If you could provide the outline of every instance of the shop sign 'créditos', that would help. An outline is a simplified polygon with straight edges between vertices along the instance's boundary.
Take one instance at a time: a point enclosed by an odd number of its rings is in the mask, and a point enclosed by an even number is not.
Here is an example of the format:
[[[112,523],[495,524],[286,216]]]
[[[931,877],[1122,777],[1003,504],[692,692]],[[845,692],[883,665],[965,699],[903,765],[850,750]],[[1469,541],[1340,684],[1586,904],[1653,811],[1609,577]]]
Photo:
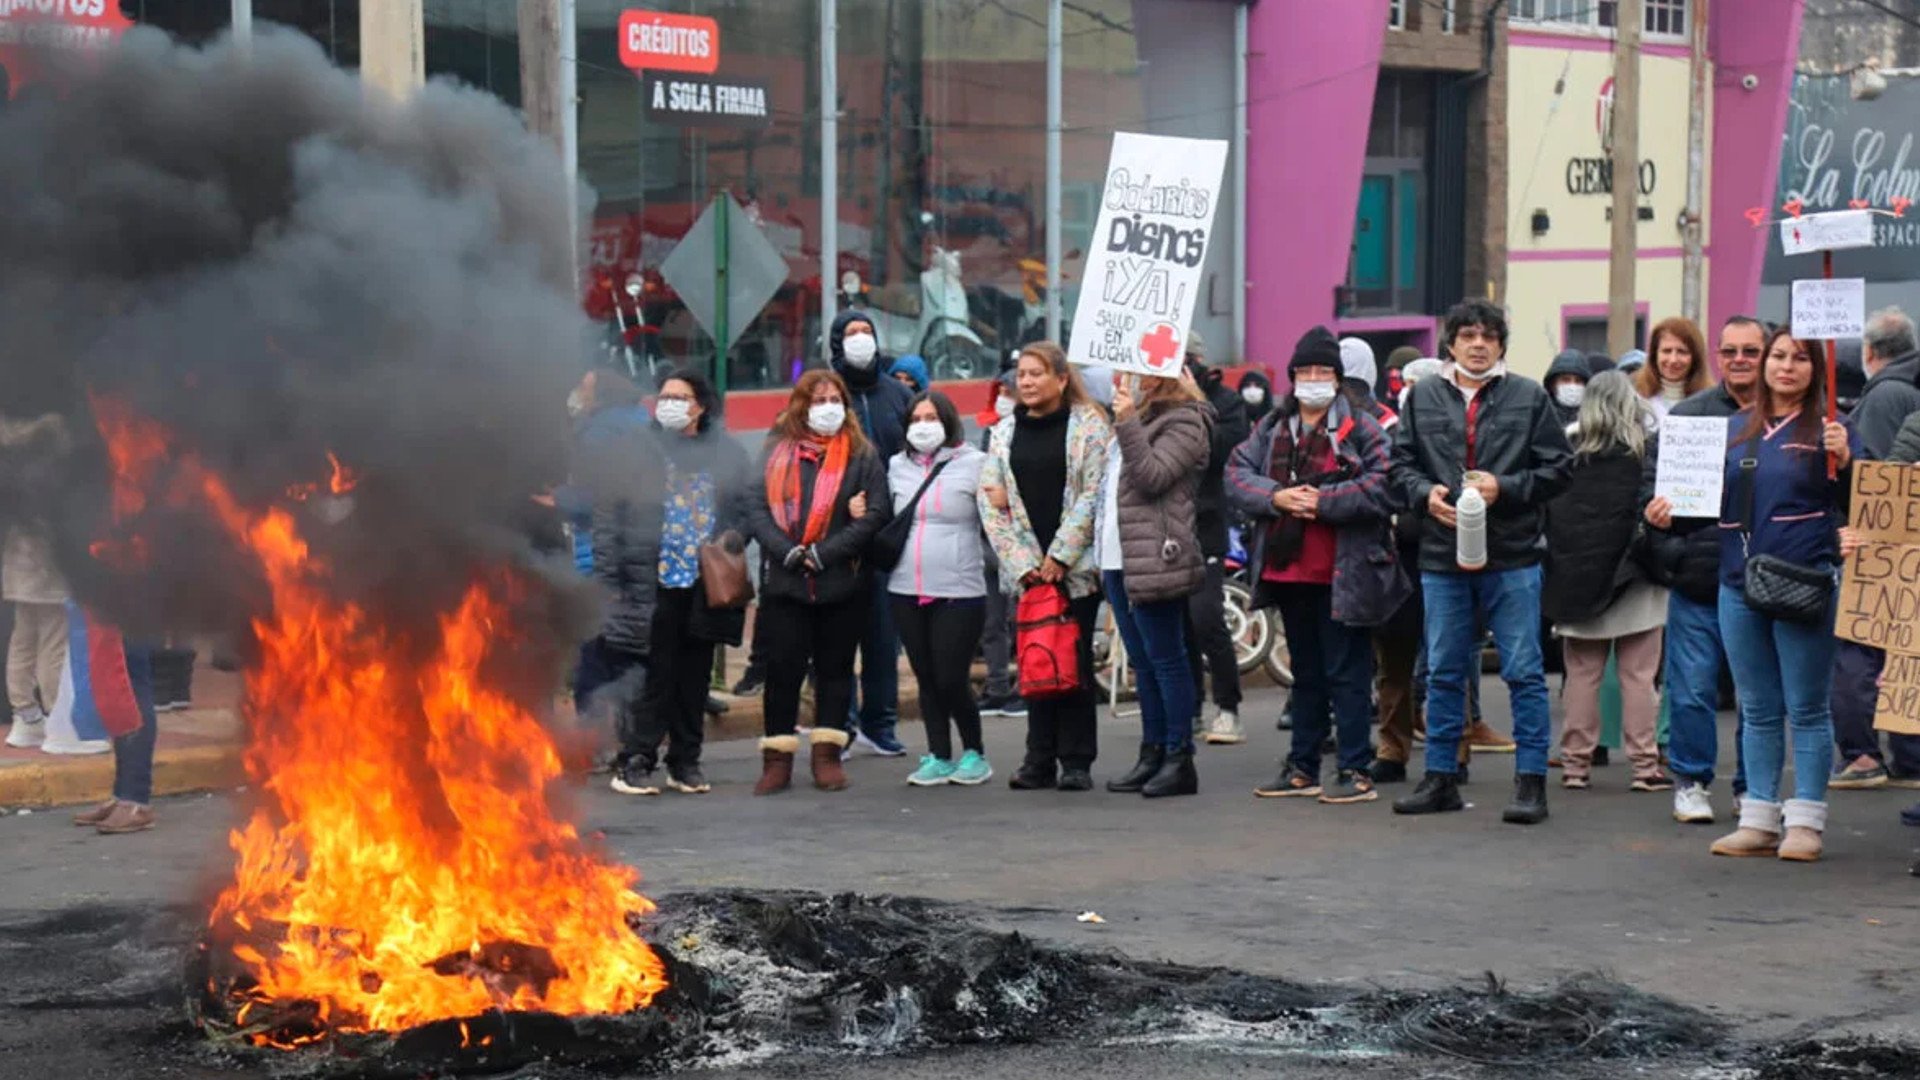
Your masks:
[[[707,17],[631,9],[623,12],[619,22],[619,52],[622,63],[630,69],[680,72],[711,75],[717,70],[720,58],[720,31],[717,21]]]

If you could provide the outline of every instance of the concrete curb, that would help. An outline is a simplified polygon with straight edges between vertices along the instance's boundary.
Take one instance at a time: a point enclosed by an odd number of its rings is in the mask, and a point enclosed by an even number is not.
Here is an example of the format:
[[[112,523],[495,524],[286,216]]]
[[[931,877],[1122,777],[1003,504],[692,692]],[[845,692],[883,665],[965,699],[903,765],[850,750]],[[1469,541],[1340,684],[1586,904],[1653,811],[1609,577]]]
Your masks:
[[[45,759],[0,767],[0,807],[42,807],[100,802],[111,794],[115,766],[111,753],[76,757],[45,755]],[[242,746],[238,741],[165,748],[156,752],[153,790],[156,797],[235,788],[247,782],[241,762]],[[757,738],[763,733],[764,713],[761,698],[730,698],[731,712],[708,720],[707,741],[720,742]],[[905,722],[910,711],[917,720],[918,690],[910,681],[903,681],[898,698]],[[803,717],[811,710],[803,700]]]

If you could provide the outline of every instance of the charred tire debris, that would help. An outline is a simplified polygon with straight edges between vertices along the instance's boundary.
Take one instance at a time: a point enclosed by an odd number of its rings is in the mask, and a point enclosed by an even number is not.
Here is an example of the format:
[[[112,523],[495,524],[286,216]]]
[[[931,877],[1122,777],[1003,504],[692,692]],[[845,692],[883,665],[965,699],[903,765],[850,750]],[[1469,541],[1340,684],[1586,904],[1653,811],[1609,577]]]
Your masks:
[[[1718,1066],[1758,1080],[1867,1080],[1914,1076],[1920,1047],[1867,1040],[1811,1040],[1757,1047],[1743,1044],[1715,1017],[1595,975],[1578,975],[1540,992],[1513,990],[1489,975],[1471,984],[1436,990],[1357,989],[1299,983],[1224,969],[1183,966],[1059,946],[984,925],[994,913],[910,898],[733,890],[670,895],[643,929],[668,966],[670,988],[639,1014],[577,1018],[507,1012],[431,1024],[396,1034],[338,1034],[294,1052],[248,1046],[210,991],[200,912],[97,904],[0,921],[0,969],[13,973],[0,988],[0,1030],[43,1031],[70,1016],[77,1037],[110,1040],[106,1052],[153,1075],[379,1078],[501,1075],[532,1067],[627,1077],[680,1069],[847,1055],[905,1055],[970,1045],[1163,1043],[1229,1053],[1236,1048],[1315,1055],[1398,1056],[1503,1073],[1608,1061],[1660,1069]]]

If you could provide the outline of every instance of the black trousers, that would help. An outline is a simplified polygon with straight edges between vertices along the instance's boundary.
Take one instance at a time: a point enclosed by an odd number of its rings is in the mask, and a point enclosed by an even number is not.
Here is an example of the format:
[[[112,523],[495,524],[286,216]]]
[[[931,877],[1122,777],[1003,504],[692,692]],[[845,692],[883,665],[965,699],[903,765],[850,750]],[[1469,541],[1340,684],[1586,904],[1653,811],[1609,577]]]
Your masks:
[[[622,751],[625,756],[655,761],[662,741],[667,741],[666,764],[670,770],[698,765],[704,740],[704,708],[710,680],[713,643],[691,637],[690,626],[695,606],[693,589],[659,588],[651,630],[651,655],[647,681],[639,696],[630,733],[623,730]]]
[[[1237,710],[1242,700],[1237,651],[1226,623],[1224,596],[1224,566],[1219,558],[1208,558],[1206,565],[1206,577],[1199,590],[1188,598],[1188,648],[1196,691],[1204,691],[1207,684],[1202,675],[1210,674],[1212,701],[1221,710]],[[1196,692],[1196,711],[1205,694]]]
[[[894,595],[892,601],[896,627],[918,685],[929,752],[944,760],[955,761],[951,728],[957,726],[963,749],[984,752],[980,715],[971,684],[971,663],[986,621],[987,607],[985,598],[941,599],[923,603],[916,597]]]
[[[1092,639],[1101,599],[1096,595],[1071,600],[1070,609],[1079,627],[1078,660],[1080,689],[1072,694],[1052,698],[1028,700],[1028,725],[1025,767],[1039,771],[1050,771],[1057,765],[1071,769],[1089,769],[1097,756],[1097,708],[1099,692],[1093,676]]]
[[[840,729],[853,699],[855,657],[864,634],[871,602],[868,593],[862,592],[838,604],[808,604],[776,598],[761,601],[758,638],[766,649],[767,676],[764,710],[766,736],[792,736],[797,728],[800,694],[811,664],[815,691],[815,725]]]

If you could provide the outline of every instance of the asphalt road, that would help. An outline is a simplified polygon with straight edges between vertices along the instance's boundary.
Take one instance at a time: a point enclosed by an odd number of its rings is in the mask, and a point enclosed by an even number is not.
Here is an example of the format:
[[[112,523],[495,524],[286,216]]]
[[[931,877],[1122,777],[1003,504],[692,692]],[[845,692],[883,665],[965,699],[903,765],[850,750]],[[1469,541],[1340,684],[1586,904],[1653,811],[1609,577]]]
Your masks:
[[[1591,792],[1550,791],[1553,819],[1536,829],[1501,824],[1511,757],[1476,757],[1468,812],[1431,819],[1395,818],[1386,801],[1346,808],[1252,797],[1254,784],[1270,778],[1287,736],[1271,726],[1282,699],[1269,690],[1248,701],[1249,744],[1203,751],[1201,796],[1152,802],[1121,795],[1010,792],[1003,783],[1019,755],[1021,724],[989,720],[989,751],[1002,775],[985,788],[908,789],[909,761],[855,758],[850,791],[751,798],[758,753],[751,742],[717,744],[707,753],[714,794],[636,799],[611,794],[598,777],[578,792],[580,813],[617,856],[641,867],[649,894],[731,887],[891,893],[963,903],[989,923],[1075,946],[1350,987],[1443,987],[1495,975],[1518,987],[1540,987],[1591,970],[1723,1017],[1747,1043],[1847,1032],[1920,1041],[1920,881],[1906,875],[1920,839],[1896,820],[1914,792],[1836,792],[1826,860],[1813,866],[1709,857],[1718,828],[1674,824],[1667,795],[1629,794],[1624,766],[1598,770]],[[235,797],[169,800],[154,833],[109,839],[69,826],[62,812],[0,818],[0,923],[93,901],[155,906],[188,902],[219,884]],[[840,1077],[1050,1076],[1097,1067],[1108,1076],[1473,1076],[1462,1062],[1281,1058],[1203,1040],[1151,1045],[999,1048],[833,1064]],[[61,1017],[0,1010],[0,1076],[44,1075]],[[1127,765],[1137,728],[1106,722],[1098,779]],[[811,1066],[775,1063],[710,1077],[799,1076]],[[1488,718],[1504,729],[1505,693],[1488,682]],[[1081,911],[1098,911],[1104,924],[1076,922]]]

